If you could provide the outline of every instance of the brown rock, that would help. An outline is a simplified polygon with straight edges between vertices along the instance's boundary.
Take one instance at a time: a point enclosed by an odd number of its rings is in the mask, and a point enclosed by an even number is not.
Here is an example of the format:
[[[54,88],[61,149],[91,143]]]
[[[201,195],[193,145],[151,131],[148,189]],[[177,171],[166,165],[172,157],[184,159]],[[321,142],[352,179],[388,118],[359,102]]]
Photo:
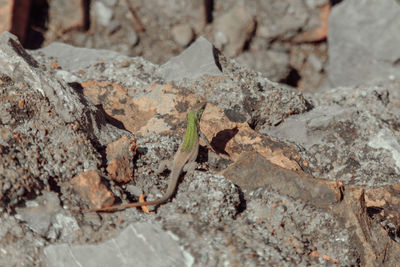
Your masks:
[[[111,206],[114,202],[114,197],[112,193],[107,189],[105,185],[101,183],[101,179],[97,172],[90,170],[80,174],[74,177],[71,181],[74,189],[90,207],[95,209],[107,207]]]
[[[304,173],[296,172],[282,168],[271,163],[257,153],[253,152],[244,152],[239,159],[222,173],[225,177],[231,180],[242,189],[253,190],[260,187],[266,187],[278,192],[296,199],[299,199],[316,207],[322,208],[327,207],[339,202],[342,196],[342,186],[340,182],[323,180],[311,177]]]
[[[124,136],[120,138],[120,139],[113,143],[108,145],[106,151],[108,164],[107,165],[107,170],[115,181],[120,182],[130,182],[133,178],[133,157],[135,156],[137,148],[136,139],[130,138]]]
[[[369,216],[367,210],[367,204],[365,200],[365,191],[363,188],[354,186],[355,187],[347,187],[345,192],[343,201],[334,211],[337,215],[343,219],[343,227],[351,229],[354,235],[355,245],[359,247],[360,255],[360,266],[397,266],[400,261],[400,245],[391,239],[386,230],[379,224],[373,221]]]

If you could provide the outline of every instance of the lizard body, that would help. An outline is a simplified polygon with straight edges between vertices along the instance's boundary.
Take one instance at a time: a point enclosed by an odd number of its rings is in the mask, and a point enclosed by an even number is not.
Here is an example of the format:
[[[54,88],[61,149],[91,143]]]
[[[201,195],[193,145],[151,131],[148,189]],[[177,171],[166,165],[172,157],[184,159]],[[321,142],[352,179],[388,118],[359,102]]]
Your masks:
[[[133,207],[135,207],[161,204],[166,202],[174,195],[180,175],[185,171],[194,170],[195,166],[195,161],[197,157],[199,149],[199,140],[200,132],[199,125],[200,119],[205,108],[206,104],[204,102],[198,110],[189,110],[187,117],[187,126],[184,139],[174,157],[167,189],[165,195],[158,199],[152,201],[138,202],[126,204],[90,210],[100,212],[115,211]]]

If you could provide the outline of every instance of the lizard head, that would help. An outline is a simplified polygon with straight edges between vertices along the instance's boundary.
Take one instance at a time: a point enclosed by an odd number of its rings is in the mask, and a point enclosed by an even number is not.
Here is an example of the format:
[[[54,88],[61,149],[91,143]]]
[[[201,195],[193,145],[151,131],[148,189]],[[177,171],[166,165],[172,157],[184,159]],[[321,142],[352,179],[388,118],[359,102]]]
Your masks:
[[[197,121],[198,122],[199,122],[205,109],[207,102],[203,102],[198,104],[196,110],[195,108],[195,113]]]

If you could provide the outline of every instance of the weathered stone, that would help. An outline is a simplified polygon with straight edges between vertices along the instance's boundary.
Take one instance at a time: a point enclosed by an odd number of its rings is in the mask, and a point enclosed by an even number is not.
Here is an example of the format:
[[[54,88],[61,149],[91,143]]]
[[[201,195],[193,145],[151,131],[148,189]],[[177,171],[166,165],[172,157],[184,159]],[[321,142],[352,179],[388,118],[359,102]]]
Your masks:
[[[56,58],[58,64],[64,69],[71,71],[77,71],[95,63],[99,63],[105,60],[115,59],[116,60],[122,59],[126,59],[126,57],[116,52],[108,50],[97,50],[86,48],[77,47],[67,44],[58,42],[53,42],[40,50],[48,57]]]
[[[107,170],[115,181],[119,182],[130,182],[133,178],[133,158],[136,153],[137,147],[136,140],[132,138],[130,139],[124,135],[120,139],[113,143],[108,145],[106,150],[107,158]]]
[[[358,187],[347,187],[344,196],[343,202],[335,209],[335,213],[342,218],[344,226],[352,229],[352,233],[355,235],[355,239],[360,250],[360,264],[363,266],[380,266],[378,265],[391,266],[396,265],[400,260],[400,246],[398,242],[393,241],[384,228],[377,223],[372,221],[369,215],[365,199],[365,189]]]
[[[258,154],[253,152],[243,152],[240,158],[232,165],[223,171],[223,175],[227,178],[231,180],[240,187],[247,190],[254,190],[261,187],[265,187],[294,198],[299,199],[320,208],[329,206],[339,202],[342,195],[342,185],[340,182],[328,181],[311,177],[305,174],[302,174],[273,165]]]
[[[0,71],[15,80],[22,83],[45,96],[54,107],[56,113],[67,123],[78,123],[82,128],[87,130],[87,134],[103,143],[107,143],[110,139],[103,134],[106,131],[114,132],[114,135],[119,131],[106,124],[103,115],[93,105],[87,104],[75,90],[64,81],[51,78],[46,71],[30,54],[25,51],[15,36],[7,32],[0,34]]]
[[[162,93],[172,89],[170,85],[163,86],[159,85],[155,85],[148,86],[148,94],[141,97],[134,98],[129,95],[128,90],[129,89],[113,83],[99,82],[91,80],[81,83],[83,88],[83,94],[95,105],[101,105],[109,116],[111,123],[120,128],[124,128],[133,133],[139,133],[147,135],[153,132],[164,132],[170,129],[163,120],[155,117],[156,113],[175,115],[174,100],[176,97],[175,95]]]
[[[48,266],[58,266],[62,267],[77,266],[130,266],[134,265],[143,266],[191,266],[194,260],[192,256],[187,252],[183,250],[175,240],[175,237],[164,231],[157,225],[145,223],[136,223],[130,225],[115,238],[99,244],[93,245],[79,245],[59,244],[47,246],[44,250]]]
[[[248,123],[232,122],[232,116],[229,111],[225,111],[212,104],[208,104],[203,114],[200,126],[203,132],[207,137],[211,144],[217,152],[227,155],[229,155],[230,159],[237,160],[244,151],[255,151],[263,157],[273,163],[284,168],[295,170],[299,170],[300,168],[297,162],[291,158],[300,158],[293,147],[287,146],[281,143],[274,142],[265,135],[261,135],[249,127]]]
[[[56,214],[61,211],[60,201],[56,194],[51,192],[44,192],[44,194],[38,197],[34,200],[26,202],[26,208],[17,208],[17,218],[26,223],[32,230],[40,235],[45,236],[47,235]]]
[[[72,178],[71,182],[74,188],[90,207],[95,209],[100,208],[111,206],[114,202],[114,197],[112,193],[107,189],[105,185],[101,183],[101,179],[97,172],[91,170]]]
[[[168,62],[161,66],[161,72],[165,80],[169,81],[176,80],[180,80],[184,78],[190,78],[192,79],[197,78],[203,75],[218,76],[222,73],[217,64],[214,55],[214,49],[212,44],[208,40],[201,36],[199,38],[178,56],[171,58]]]

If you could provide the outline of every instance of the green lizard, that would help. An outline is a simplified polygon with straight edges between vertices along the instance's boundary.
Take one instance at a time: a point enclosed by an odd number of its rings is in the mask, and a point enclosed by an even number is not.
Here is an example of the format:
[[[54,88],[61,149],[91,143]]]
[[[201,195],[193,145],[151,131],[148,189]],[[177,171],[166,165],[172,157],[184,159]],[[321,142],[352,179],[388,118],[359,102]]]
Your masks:
[[[206,103],[202,103],[198,110],[189,110],[187,117],[187,127],[184,139],[174,157],[167,189],[165,195],[158,199],[152,201],[129,203],[130,204],[117,205],[109,207],[91,210],[99,212],[115,211],[133,207],[135,207],[161,204],[167,202],[174,194],[180,176],[182,172],[189,172],[194,170],[196,166],[196,162],[195,161],[197,157],[199,149],[199,136],[201,136],[209,147],[212,147],[200,130],[199,125],[201,117],[206,106]]]

